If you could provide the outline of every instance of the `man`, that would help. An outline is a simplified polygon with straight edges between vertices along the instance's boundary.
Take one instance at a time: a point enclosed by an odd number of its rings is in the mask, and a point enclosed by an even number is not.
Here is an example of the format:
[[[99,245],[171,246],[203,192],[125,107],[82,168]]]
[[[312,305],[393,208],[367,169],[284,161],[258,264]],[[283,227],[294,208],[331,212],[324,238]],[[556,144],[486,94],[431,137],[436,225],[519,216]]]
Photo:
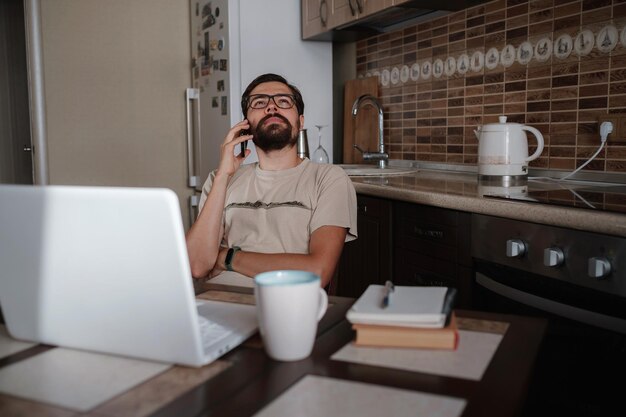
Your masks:
[[[247,88],[242,97],[242,109],[245,119],[232,127],[221,146],[221,155],[218,169],[212,172],[203,187],[199,217],[186,235],[192,273],[195,278],[211,277],[213,282],[247,286],[253,286],[252,276],[268,270],[295,269],[311,271],[321,276],[322,287],[331,281],[345,241],[356,239],[356,195],[352,183],[340,167],[326,164],[314,164],[307,159],[301,160],[297,155],[296,145],[298,132],[304,123],[304,105],[300,91],[279,75],[265,74],[256,78]],[[259,163],[241,165],[250,150],[246,150],[244,155],[234,153],[241,143],[252,139],[256,146]]]

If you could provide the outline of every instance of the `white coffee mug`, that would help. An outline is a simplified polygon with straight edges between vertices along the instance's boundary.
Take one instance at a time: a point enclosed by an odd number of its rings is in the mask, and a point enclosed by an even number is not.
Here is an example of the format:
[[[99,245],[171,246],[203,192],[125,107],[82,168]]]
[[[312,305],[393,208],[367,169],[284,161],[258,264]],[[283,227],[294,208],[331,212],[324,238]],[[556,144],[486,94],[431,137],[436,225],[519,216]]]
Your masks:
[[[318,322],[325,314],[328,304],[328,298],[326,293],[320,286],[320,277],[313,273],[305,271],[289,270],[281,270],[262,273],[255,276],[255,291],[257,315],[261,334],[266,351],[272,359],[284,361],[293,361],[303,359],[310,355],[314,345]]]

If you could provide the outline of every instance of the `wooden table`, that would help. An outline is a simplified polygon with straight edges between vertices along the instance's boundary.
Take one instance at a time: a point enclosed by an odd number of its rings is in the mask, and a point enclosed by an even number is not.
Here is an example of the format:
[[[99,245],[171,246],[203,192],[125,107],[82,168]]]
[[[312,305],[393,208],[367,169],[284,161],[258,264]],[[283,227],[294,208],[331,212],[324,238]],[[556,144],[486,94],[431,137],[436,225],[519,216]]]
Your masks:
[[[0,416],[21,415],[90,416],[148,416],[155,417],[216,416],[250,416],[260,410],[305,376],[310,375],[324,376],[347,381],[357,381],[402,389],[462,398],[468,401],[462,416],[514,416],[521,412],[536,355],[546,328],[545,320],[526,317],[457,310],[460,326],[463,321],[493,326],[504,325],[504,336],[481,380],[477,381],[332,360],[331,355],[353,340],[354,334],[349,323],[345,319],[345,314],[355,300],[341,297],[330,297],[329,309],[320,323],[313,353],[309,358],[294,362],[275,362],[265,354],[260,337],[256,335],[215,362],[199,369],[174,366],[167,372],[188,377],[204,372],[207,376],[176,394],[164,393],[166,384],[149,380],[126,393],[109,401],[85,414],[20,399],[6,395],[0,395]],[[249,303],[253,302],[252,290],[233,287],[204,285],[200,298]],[[40,345],[0,360],[0,368],[44,352],[55,347]]]

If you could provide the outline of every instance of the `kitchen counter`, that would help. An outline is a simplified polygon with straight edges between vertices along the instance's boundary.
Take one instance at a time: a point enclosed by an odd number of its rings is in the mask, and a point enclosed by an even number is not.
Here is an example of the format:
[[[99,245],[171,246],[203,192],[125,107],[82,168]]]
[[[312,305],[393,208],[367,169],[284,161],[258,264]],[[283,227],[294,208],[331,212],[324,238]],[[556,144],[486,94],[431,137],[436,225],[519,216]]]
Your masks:
[[[464,211],[575,229],[626,237],[626,215],[618,212],[569,207],[558,205],[513,200],[505,198],[495,198],[489,195],[504,197],[512,190],[504,187],[484,187],[479,184],[476,173],[424,169],[420,169],[414,173],[399,175],[371,176],[355,176],[351,177],[357,193],[372,196]],[[528,180],[528,191],[559,189],[559,184]],[[579,183],[567,186],[574,190],[584,186]]]

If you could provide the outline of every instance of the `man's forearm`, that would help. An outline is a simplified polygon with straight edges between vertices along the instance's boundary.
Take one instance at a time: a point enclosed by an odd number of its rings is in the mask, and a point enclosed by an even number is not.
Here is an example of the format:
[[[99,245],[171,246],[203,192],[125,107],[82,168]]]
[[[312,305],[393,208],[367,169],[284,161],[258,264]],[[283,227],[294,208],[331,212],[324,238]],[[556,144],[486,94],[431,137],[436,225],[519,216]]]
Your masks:
[[[200,278],[208,275],[210,271],[214,268],[218,255],[223,232],[222,225],[222,215],[228,181],[228,176],[221,176],[218,174],[215,178],[213,185],[205,203],[196,221],[187,234],[186,240],[191,269],[193,277]]]
[[[324,226],[314,232],[311,238],[310,254],[280,253],[269,254],[255,252],[237,251],[232,260],[232,267],[234,271],[252,278],[262,272],[285,269],[306,270],[317,274],[321,277],[322,286],[326,286],[331,280],[340,257],[347,232],[345,228],[333,226]],[[225,260],[227,252],[227,248],[222,248],[218,256],[216,267],[222,269],[226,269]]]

